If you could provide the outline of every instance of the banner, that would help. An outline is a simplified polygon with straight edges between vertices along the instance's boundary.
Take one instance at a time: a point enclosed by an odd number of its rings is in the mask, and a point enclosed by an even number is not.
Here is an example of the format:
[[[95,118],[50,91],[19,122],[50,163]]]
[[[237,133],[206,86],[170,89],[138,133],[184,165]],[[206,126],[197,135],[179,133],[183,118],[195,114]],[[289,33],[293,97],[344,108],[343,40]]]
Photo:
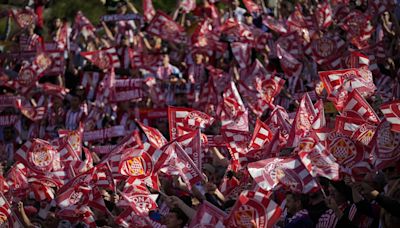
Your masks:
[[[84,141],[93,141],[105,139],[109,139],[110,138],[124,136],[125,134],[125,130],[124,126],[121,125],[115,126],[108,128],[92,131],[86,132],[85,131],[83,135]]]

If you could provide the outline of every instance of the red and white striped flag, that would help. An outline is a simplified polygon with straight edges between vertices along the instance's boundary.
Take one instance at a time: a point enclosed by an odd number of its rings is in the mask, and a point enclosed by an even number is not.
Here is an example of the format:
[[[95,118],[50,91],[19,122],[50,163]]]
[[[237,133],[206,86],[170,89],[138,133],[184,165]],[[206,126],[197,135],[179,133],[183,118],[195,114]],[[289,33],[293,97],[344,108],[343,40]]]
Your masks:
[[[229,227],[255,227],[264,228],[273,227],[280,217],[282,210],[277,203],[272,200],[266,195],[264,193],[246,190],[241,193],[237,201],[227,219],[225,224]]]
[[[325,147],[323,144],[318,142],[319,140],[309,136],[310,137],[305,137],[300,140],[299,145],[295,150],[298,154],[302,162],[307,169],[313,177],[321,176],[327,178],[331,180],[339,180],[339,164],[336,163],[336,160]]]
[[[233,161],[236,164],[240,159],[240,157],[244,156],[248,151],[248,144],[251,139],[251,133],[247,131],[241,131],[230,129],[221,129],[221,133],[223,137]],[[237,167],[233,167],[234,170]]]
[[[371,123],[379,124],[380,120],[378,116],[373,109],[357,90],[353,90],[348,96],[348,98],[344,105],[342,112],[343,115],[348,117],[357,118],[364,120]]]
[[[333,22],[333,14],[331,6],[329,2],[327,1],[323,1],[322,3],[318,4],[317,9],[315,12],[316,21],[319,28],[321,29],[325,29],[329,27]]]
[[[159,194],[128,194],[121,192],[120,193],[121,199],[118,203],[118,206],[123,207],[130,207],[135,213],[136,214],[140,216],[145,216],[149,214],[149,212],[154,210],[158,208],[156,202],[158,195]]]
[[[281,66],[285,73],[288,77],[296,77],[300,75],[303,69],[303,64],[287,51],[278,44],[277,45],[276,49],[277,51],[277,55],[280,61]]]
[[[297,157],[290,157],[288,158],[275,158],[267,159],[248,164],[248,169],[250,174],[258,185],[262,188],[268,191],[273,189],[279,184],[283,185],[292,191],[302,193],[308,193],[313,191],[317,189],[318,187],[317,183],[306,168]]]
[[[166,40],[177,43],[182,43],[186,42],[187,39],[186,34],[184,28],[177,23],[165,13],[158,10],[156,14],[153,18],[149,24],[147,28],[147,32],[153,35],[161,37],[164,40]]]
[[[152,0],[143,0],[142,3],[143,10],[143,14],[147,22],[150,22],[153,18],[155,16],[156,12],[154,8]]]
[[[399,132],[400,134],[400,100],[396,100],[388,103],[386,103],[380,106],[380,109],[384,115],[386,120],[391,124],[391,130],[395,132]]]
[[[342,54],[345,48],[346,43],[340,37],[336,35],[332,36],[327,35],[317,39],[313,39],[310,43],[305,46],[305,54],[311,55],[314,60],[320,65],[326,68],[331,69],[336,69],[340,67]]]
[[[214,122],[214,118],[202,112],[189,108],[176,107],[168,106],[168,115],[169,127],[170,139],[174,139],[186,133],[187,132],[201,128],[205,128],[209,126]]]
[[[24,8],[22,9],[12,9],[11,12],[13,17],[17,24],[20,28],[26,28],[31,25],[36,24],[37,18],[37,16],[33,10],[29,8]]]
[[[22,163],[17,161],[10,169],[6,175],[7,183],[10,189],[14,192],[17,190],[29,189],[28,176],[28,168]]]
[[[112,48],[108,48],[96,51],[83,52],[79,53],[85,58],[98,67],[103,70],[109,70],[112,68],[118,68],[121,66],[117,51],[115,47],[110,47]]]
[[[247,111],[235,84],[232,80],[226,88],[223,94],[223,101],[221,105],[221,112],[220,116],[222,124],[222,128],[231,129],[233,128],[238,129],[245,131],[248,131],[248,115]]]
[[[1,225],[5,227],[11,227],[9,228],[16,227],[21,227],[17,225],[19,224],[13,224],[17,221],[14,220],[12,209],[11,206],[8,201],[1,192],[0,197],[0,225]],[[20,223],[19,225],[21,225]]]
[[[145,134],[148,140],[151,145],[157,148],[161,148],[163,146],[168,143],[168,142],[162,134],[158,129],[147,126],[146,126],[142,123],[138,121],[137,122]]]
[[[189,228],[202,227],[210,227],[221,228],[225,227],[223,223],[227,216],[227,214],[223,211],[207,201],[204,201],[198,208],[195,216],[191,221]]]
[[[191,132],[190,132],[175,139],[175,141],[179,143],[192,160],[199,170],[202,170],[202,160],[204,156],[202,152],[202,144],[205,144],[207,139],[203,140],[201,132],[200,130],[196,130]]]
[[[258,14],[262,12],[262,10],[260,6],[256,3],[251,0],[243,0],[243,3],[248,11],[252,14]]]
[[[251,50],[250,45],[249,43],[241,42],[233,42],[229,45],[231,45],[231,47],[233,55],[237,62],[240,68],[245,68],[249,66],[250,64],[250,58]]]
[[[181,0],[180,4],[180,8],[182,8],[185,13],[189,13],[190,12],[196,8],[196,0]]]
[[[371,143],[372,149],[371,158],[371,162],[375,170],[381,170],[391,164],[399,160],[400,158],[400,153],[398,153],[400,146],[400,133],[391,130],[391,123],[385,120],[380,123],[377,129],[374,137]]]
[[[16,152],[15,158],[33,171],[39,173],[45,173],[53,171],[60,169],[60,159],[58,154],[56,150],[52,146],[49,142],[39,139],[33,139],[28,141],[24,144]]]
[[[94,36],[95,30],[95,28],[88,18],[81,12],[83,11],[78,11],[75,17],[74,22],[73,28],[72,37],[73,40],[77,39],[78,35],[81,33],[85,36]]]
[[[258,119],[257,118],[256,124],[253,131],[253,136],[251,140],[250,139],[249,150],[264,148],[263,147],[269,144],[273,137],[273,134],[269,127],[264,123]]]
[[[283,107],[277,105],[275,109],[272,111],[270,116],[265,122],[269,127],[274,134],[280,129],[280,135],[279,139],[282,146],[286,144],[289,137],[289,134],[291,130],[291,124],[289,120],[289,117],[286,111]]]
[[[140,216],[138,216],[135,212],[130,209],[126,209],[115,218],[115,223],[120,226],[126,228],[132,227],[145,228],[150,228],[154,227],[150,224],[148,217]]]
[[[43,52],[39,54],[38,53],[35,58],[31,64],[26,64],[22,66],[18,74],[18,81],[21,85],[26,86],[31,85],[39,79],[52,64],[53,64],[52,59],[49,55]]]
[[[280,34],[286,34],[288,32],[284,23],[279,20],[277,20],[273,17],[268,15],[269,16],[263,16],[263,24],[272,30]]]
[[[318,111],[315,108],[308,93],[306,93],[303,97],[297,110],[297,112],[293,122],[293,125],[289,134],[288,145],[290,147],[296,147],[300,139],[301,138],[305,136],[311,129],[312,131],[312,125],[317,116]]]

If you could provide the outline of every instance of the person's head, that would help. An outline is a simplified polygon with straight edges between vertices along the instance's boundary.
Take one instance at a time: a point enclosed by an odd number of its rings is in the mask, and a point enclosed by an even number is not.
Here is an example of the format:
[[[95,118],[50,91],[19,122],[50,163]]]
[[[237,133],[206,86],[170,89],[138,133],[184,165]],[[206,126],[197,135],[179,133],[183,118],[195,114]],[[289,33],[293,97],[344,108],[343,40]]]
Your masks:
[[[240,5],[240,1],[238,0],[233,0],[232,3],[233,8],[235,9],[239,7]]]
[[[14,128],[10,126],[8,126],[3,129],[4,140],[5,142],[9,142],[13,140],[14,138]]]
[[[71,109],[76,110],[79,108],[81,101],[80,103],[80,99],[78,95],[74,94],[73,96],[72,94],[70,101]]]
[[[334,198],[334,199],[338,205],[345,203],[348,201],[352,202],[352,192],[351,188],[344,183],[344,181],[331,181],[330,185],[329,186],[329,192],[330,196]]]
[[[167,215],[165,218],[165,224],[167,228],[181,228],[185,226],[188,220],[188,218],[183,211],[177,208],[173,208]]]
[[[127,11],[127,6],[125,2],[119,2],[117,5],[117,11],[115,11],[119,14],[125,14]]]
[[[196,53],[195,56],[195,63],[198,64],[202,64],[204,59],[204,58],[203,54],[199,53]]]
[[[36,32],[35,31],[36,26],[34,24],[30,24],[32,25],[29,25],[27,29],[28,33],[28,35],[32,35]]]
[[[170,59],[168,54],[164,54],[163,57],[163,65],[166,66],[170,63]]]
[[[245,24],[250,25],[254,24],[253,23],[253,18],[251,14],[247,12],[244,14],[245,22]]]
[[[305,208],[305,197],[300,194],[290,192],[286,194],[286,204],[287,212],[292,215],[296,214],[296,213],[304,208]]]
[[[55,18],[53,22],[53,25],[55,29],[57,29],[61,27],[62,25],[62,20],[59,18]]]
[[[54,108],[58,108],[62,107],[63,103],[63,99],[61,97],[57,96],[52,96],[52,100],[53,106]]]

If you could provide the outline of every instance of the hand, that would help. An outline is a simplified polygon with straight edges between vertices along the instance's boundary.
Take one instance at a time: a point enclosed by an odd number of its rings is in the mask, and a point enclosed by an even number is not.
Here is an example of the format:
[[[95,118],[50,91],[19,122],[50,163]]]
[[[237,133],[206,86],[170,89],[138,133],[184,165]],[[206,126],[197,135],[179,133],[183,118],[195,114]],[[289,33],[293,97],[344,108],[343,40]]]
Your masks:
[[[24,213],[24,205],[22,201],[18,202],[17,206],[18,210],[20,213]]]
[[[371,199],[375,199],[379,194],[379,192],[371,187],[371,186],[365,183],[361,183],[362,191],[361,189],[361,194],[362,194],[368,198]]]
[[[206,191],[211,194],[215,193],[215,192],[217,189],[217,187],[214,183],[208,182],[205,187],[206,187]]]

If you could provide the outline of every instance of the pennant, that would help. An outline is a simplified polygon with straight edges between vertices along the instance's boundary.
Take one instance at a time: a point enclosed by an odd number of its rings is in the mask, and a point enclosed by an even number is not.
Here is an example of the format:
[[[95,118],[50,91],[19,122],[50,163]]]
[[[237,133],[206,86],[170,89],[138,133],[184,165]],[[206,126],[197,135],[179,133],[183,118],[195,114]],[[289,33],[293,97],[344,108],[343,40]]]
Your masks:
[[[121,65],[119,60],[117,51],[115,47],[110,47],[112,48],[108,48],[96,51],[83,52],[79,53],[85,58],[98,67],[103,70],[108,70],[112,68],[120,68]]]
[[[264,193],[246,190],[241,193],[237,201],[227,219],[226,225],[229,227],[258,227],[262,228],[273,227],[280,217],[282,210],[276,203],[268,198]]]
[[[313,39],[305,48],[305,55],[311,55],[314,60],[320,65],[328,68],[329,69],[336,69],[340,66],[342,54],[344,50],[346,43],[340,37],[336,35],[330,36],[326,35],[318,39]]]
[[[166,14],[158,10],[156,14],[153,18],[149,24],[147,28],[147,32],[153,35],[161,37],[164,40],[166,40],[177,43],[185,43],[187,38],[186,35],[184,28],[182,27],[173,20]]]
[[[125,127],[121,125],[117,125],[119,126],[115,126],[108,128],[92,131],[88,131],[84,132],[83,136],[83,140],[88,142],[90,141],[94,141],[112,138],[116,137],[120,137],[125,135]]]
[[[129,195],[122,192],[119,194],[122,196],[122,200],[118,202],[118,206],[124,207],[128,206],[139,216],[144,216],[148,215],[150,211],[156,210],[158,207],[156,203],[157,198],[159,194],[135,194]]]
[[[146,126],[142,123],[138,121],[136,121],[145,134],[149,142],[152,146],[156,148],[160,148],[166,144],[169,143],[158,129],[147,126]]]
[[[400,134],[400,100],[396,100],[388,103],[386,103],[380,106],[380,109],[384,115],[386,120],[391,124],[391,130],[395,132],[399,132]]]
[[[277,52],[277,55],[280,61],[281,66],[285,73],[288,77],[298,77],[301,73],[303,69],[303,64],[295,58],[295,57],[285,50],[278,44],[276,48]]]
[[[348,98],[344,105],[344,107],[342,111],[344,116],[362,119],[368,122],[377,124],[381,121],[380,120],[378,116],[373,109],[357,90],[353,90],[348,96]]]
[[[185,151],[193,161],[196,166],[199,170],[202,170],[202,162],[203,156],[201,144],[205,144],[209,142],[202,142],[208,139],[204,139],[203,136],[205,135],[202,135],[200,130],[196,130],[191,132],[190,132],[175,139],[175,141],[179,143]]]
[[[277,21],[274,17],[267,15],[269,16],[263,16],[263,21],[262,19],[263,24],[269,28],[270,29],[282,35],[287,33],[288,32],[284,23],[278,20]]]

